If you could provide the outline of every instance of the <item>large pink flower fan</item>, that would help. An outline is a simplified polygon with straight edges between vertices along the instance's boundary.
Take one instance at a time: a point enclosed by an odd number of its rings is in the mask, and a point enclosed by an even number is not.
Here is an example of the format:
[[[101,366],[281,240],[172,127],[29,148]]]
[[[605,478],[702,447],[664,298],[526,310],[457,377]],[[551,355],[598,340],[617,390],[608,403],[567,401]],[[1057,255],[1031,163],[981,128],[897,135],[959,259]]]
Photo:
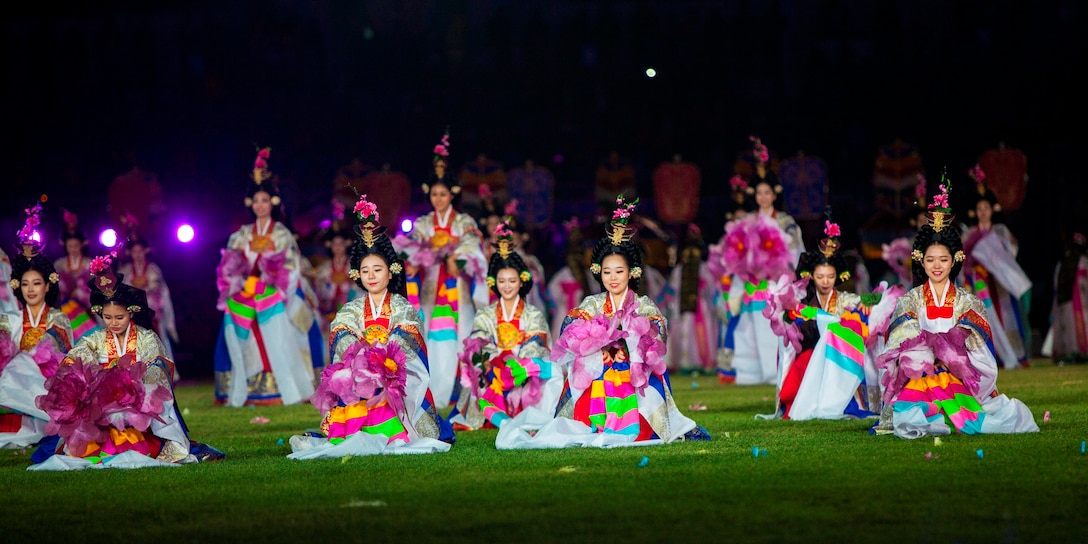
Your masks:
[[[576,320],[570,323],[563,331],[553,347],[551,355],[553,360],[560,360],[565,353],[571,353],[577,357],[589,355],[606,347],[623,337],[623,333],[616,328],[608,317],[602,314],[598,314],[591,319],[587,320]]]
[[[376,398],[371,398],[368,402],[369,407],[378,405],[383,398],[396,413],[403,413],[405,408],[404,401],[407,377],[406,363],[407,359],[398,342],[390,342],[384,345],[378,344],[369,347],[367,361],[370,372],[377,376],[377,384],[381,387],[381,391]]]
[[[71,364],[61,365],[54,376],[47,379],[45,383],[46,394],[35,398],[35,405],[50,417],[45,430],[46,434],[55,434],[61,437],[71,452],[80,453],[86,451],[87,445],[99,441],[108,436],[105,430],[96,424],[101,414],[101,407],[93,401],[93,392],[101,366],[94,362],[89,364],[77,359]]]
[[[216,269],[217,278],[216,282],[219,295],[216,308],[220,311],[225,311],[227,307],[227,301],[230,296],[242,290],[244,283],[249,271],[249,265],[245,256],[239,251],[227,249],[222,249],[220,262]]]
[[[797,309],[801,300],[805,296],[809,278],[805,277],[792,282],[793,276],[784,274],[776,281],[769,283],[767,304],[762,311],[763,316],[768,318],[772,332],[781,337],[797,351],[801,351],[801,341],[802,335],[798,327],[791,318],[783,317],[786,313]]]
[[[390,240],[397,252],[406,255],[405,261],[412,266],[423,267],[429,267],[434,265],[438,260],[438,253],[433,249],[429,243],[416,240],[400,232]]]
[[[773,278],[792,272],[791,257],[788,247],[780,229],[773,219],[757,214],[751,214],[741,219],[727,224],[720,254],[715,251],[715,265],[711,268],[718,268],[731,275],[736,275],[745,281],[754,283],[765,278]]]
[[[889,286],[887,281],[883,281],[873,290],[873,294],[879,294],[881,299],[871,307],[868,319],[868,327],[870,332],[865,341],[867,348],[871,349],[875,347],[878,339],[886,336],[886,332],[898,300],[905,292],[906,288],[900,284]]]
[[[658,337],[656,328],[647,317],[631,312],[630,316],[625,314],[623,321],[623,330],[628,348],[636,350],[630,361],[631,385],[639,390],[646,387],[650,374],[663,375],[667,370],[667,365],[664,359],[666,351],[666,345]]]
[[[118,430],[124,430],[127,426],[143,432],[148,430],[153,419],[160,419],[166,401],[172,400],[172,394],[166,386],[155,384],[144,384],[146,366],[142,363],[134,361],[130,355],[124,355],[114,365],[99,372],[91,398],[100,408],[101,414],[96,423],[101,426],[112,426]]]
[[[463,340],[463,348],[458,357],[460,372],[460,381],[463,387],[469,391],[474,391],[478,387],[482,369],[478,364],[481,358],[486,356],[483,351],[483,347],[488,343],[486,339],[479,337],[470,337]]]
[[[260,256],[260,264],[262,272],[262,280],[267,283],[273,286],[282,293],[287,293],[290,285],[290,280],[291,270],[286,266],[287,259],[286,250],[278,252]]]

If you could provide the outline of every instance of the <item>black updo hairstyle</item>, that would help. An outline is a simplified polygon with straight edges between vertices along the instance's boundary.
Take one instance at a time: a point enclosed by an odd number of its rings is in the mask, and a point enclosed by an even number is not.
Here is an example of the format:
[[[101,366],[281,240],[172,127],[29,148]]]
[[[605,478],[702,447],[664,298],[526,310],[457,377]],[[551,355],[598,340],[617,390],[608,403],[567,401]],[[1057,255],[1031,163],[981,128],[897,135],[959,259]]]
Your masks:
[[[59,283],[51,280],[51,276],[56,273],[55,265],[42,253],[38,253],[29,258],[19,254],[11,259],[12,274],[10,278],[21,282],[23,276],[27,271],[34,270],[40,273],[47,286],[44,302],[51,307],[56,307],[59,297]],[[26,302],[19,286],[9,286],[22,307],[26,307]]]
[[[613,254],[622,256],[625,259],[630,270],[637,268],[641,268],[641,252],[637,245],[632,241],[624,241],[617,245],[613,244],[608,237],[600,238],[593,251],[591,258],[593,264],[601,265],[605,257]],[[639,287],[641,278],[633,275],[629,278],[628,286],[631,290],[637,292]],[[600,285],[604,285],[601,276],[601,271],[598,269],[595,273],[591,270],[594,278]]]
[[[87,282],[90,289],[90,302],[92,311],[101,317],[103,307],[109,304],[121,306],[132,312],[131,321],[139,326],[154,331],[154,324],[153,320],[155,312],[149,307],[145,290],[123,283],[124,275],[116,272],[111,264],[110,278],[114,287],[110,293],[108,288],[105,293],[99,284],[97,275]]]
[[[356,225],[355,230],[358,235],[355,239],[349,251],[351,268],[356,271],[360,268],[362,260],[369,255],[377,255],[383,259],[390,270],[391,278],[387,289],[392,292],[407,297],[404,264],[384,231],[384,227],[378,227],[370,235],[374,237],[370,246],[366,243],[362,225]],[[365,290],[361,277],[357,277],[354,282]],[[395,265],[398,265],[400,271],[394,272]]]
[[[253,199],[258,192],[264,192],[270,196],[272,205],[271,218],[275,221],[281,221],[282,216],[281,203],[281,197],[275,184],[272,180],[273,175],[267,167],[267,160],[270,154],[270,147],[259,148],[251,175],[251,182],[246,192],[244,203],[255,219],[256,216],[252,209]]]
[[[963,251],[963,243],[958,230],[952,225],[945,225],[939,230],[935,230],[932,224],[932,217],[930,222],[920,228],[914,240],[912,255],[919,256],[911,265],[913,286],[919,286],[926,282],[928,278],[922,265],[925,252],[930,246],[939,244],[945,246],[953,257],[953,265],[950,271],[949,280],[954,281],[959,275],[962,269],[964,256]]]
[[[522,280],[522,285],[518,292],[522,298],[526,297],[530,292],[533,286],[534,279],[531,272],[522,258],[516,251],[511,251],[508,256],[503,257],[497,249],[490,257],[487,275],[491,291],[498,296],[501,296],[496,285],[493,280],[497,279],[497,274],[500,270],[508,268],[514,269]],[[528,274],[528,280],[524,279],[523,274]]]

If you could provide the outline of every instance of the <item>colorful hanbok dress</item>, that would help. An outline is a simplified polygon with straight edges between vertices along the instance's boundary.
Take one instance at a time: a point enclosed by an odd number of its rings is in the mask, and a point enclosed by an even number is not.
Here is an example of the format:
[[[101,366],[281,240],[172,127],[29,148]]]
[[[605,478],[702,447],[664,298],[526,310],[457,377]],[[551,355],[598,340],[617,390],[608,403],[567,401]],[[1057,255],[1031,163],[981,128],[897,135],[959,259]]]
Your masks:
[[[1016,260],[1017,248],[1014,237],[1005,225],[998,223],[987,229],[972,226],[964,237],[964,250],[967,256],[963,269],[966,285],[983,303],[987,311],[986,317],[994,329],[993,341],[998,361],[1003,369],[1013,369],[1027,366],[1030,353],[1031,330],[1028,319],[1032,283]]]
[[[779,279],[783,273],[792,275],[804,246],[799,241],[800,229],[788,214],[779,212],[773,218],[756,212],[726,224],[726,234],[718,246],[711,249],[712,258],[721,259],[719,265],[730,278],[728,284],[730,289],[725,301],[731,312],[717,362],[719,376],[726,382],[734,382],[739,385],[773,384],[777,381],[778,351],[782,341],[771,329],[769,319],[762,314],[768,298],[769,281]]]
[[[497,428],[508,422],[539,428],[553,418],[563,386],[563,370],[551,362],[548,338],[549,325],[541,309],[519,298],[511,315],[507,316],[499,301],[480,310],[475,317],[473,331],[464,343],[460,370],[462,393],[449,418],[457,429]],[[483,361],[489,361],[489,367],[484,367]]]
[[[568,314],[563,330],[552,349],[552,361],[564,367],[567,378],[555,417],[539,429],[527,429],[513,425],[501,426],[495,444],[500,449],[560,448],[572,446],[593,447],[609,447],[668,443],[680,440],[709,440],[709,434],[679,410],[673,397],[665,362],[667,323],[657,306],[646,296],[635,296],[630,290],[615,307],[608,292],[587,297]]]
[[[215,394],[217,404],[238,407],[250,404],[294,404],[305,402],[313,392],[317,377],[324,366],[325,356],[313,289],[303,277],[300,249],[290,230],[281,223],[273,221],[266,232],[259,232],[256,223],[246,225],[230,236],[217,270],[219,297],[218,309],[225,311],[215,355]]]
[[[476,308],[487,306],[489,298],[489,291],[485,282],[487,265],[481,245],[481,235],[476,222],[470,215],[457,212],[451,207],[443,219],[433,211],[416,219],[410,236],[398,235],[392,240],[397,251],[407,255],[405,262],[419,268],[416,273],[407,277],[407,298],[420,311],[424,325],[431,380],[430,388],[439,407],[444,407],[456,402],[459,391],[457,375],[458,357],[462,342],[471,332]],[[455,276],[450,274],[445,261],[450,254],[461,264],[461,273]]]
[[[290,440],[292,460],[382,454],[446,452],[456,439],[448,421],[439,414],[429,387],[428,354],[417,309],[402,296],[389,293],[381,301],[373,301],[368,294],[344,304],[332,323],[330,345],[333,362],[322,372],[322,380],[311,401],[322,413],[321,434],[294,435]]]
[[[889,327],[885,351],[876,358],[881,374],[885,412],[891,411],[890,420],[885,413],[871,431],[877,434],[893,433],[902,438],[917,438],[929,435],[946,435],[955,432],[967,434],[1035,432],[1039,430],[1031,412],[1022,402],[999,392],[996,386],[998,368],[990,326],[983,303],[966,289],[948,284],[946,294],[936,293],[928,281],[899,297]]]
[[[51,414],[50,426],[61,438],[54,454],[28,469],[33,470],[73,470],[85,468],[170,466],[197,462],[201,460],[194,452],[187,429],[175,404],[172,381],[174,362],[165,356],[165,346],[154,331],[131,323],[125,332],[117,335],[106,329],[99,329],[84,337],[68,352],[56,374],[46,382],[47,393],[38,398],[37,405]],[[122,401],[133,399],[136,404],[121,406]],[[86,405],[86,410],[75,410]]]
[[[73,332],[72,343],[76,342],[83,336],[101,327],[101,321],[90,309],[90,291],[86,284],[89,277],[89,267],[91,259],[81,255],[78,260],[72,260],[69,256],[58,259],[53,263],[59,278],[58,284],[59,296],[58,308],[68,316]]]
[[[72,330],[67,316],[58,309],[44,306],[38,316],[32,317],[27,309],[14,313],[0,314],[0,449],[27,447],[38,443],[46,436],[45,429],[49,416],[35,404],[35,398],[45,393],[45,381],[56,372],[58,364],[71,347]]]
[[[888,288],[886,282],[878,287],[879,301],[872,305],[867,315],[860,307],[864,297],[847,291],[833,290],[826,301],[821,301],[816,293],[797,304],[784,304],[782,292],[791,288],[777,283],[772,287],[767,309],[772,319],[772,329],[786,340],[779,354],[779,369],[776,388],[775,413],[756,415],[760,419],[789,419],[793,420],[828,419],[851,419],[877,417],[881,408],[879,378],[873,355],[874,348],[882,346],[879,330],[883,330],[901,292],[901,287]],[[803,281],[792,284],[803,294]],[[785,311],[784,306],[793,308]]]

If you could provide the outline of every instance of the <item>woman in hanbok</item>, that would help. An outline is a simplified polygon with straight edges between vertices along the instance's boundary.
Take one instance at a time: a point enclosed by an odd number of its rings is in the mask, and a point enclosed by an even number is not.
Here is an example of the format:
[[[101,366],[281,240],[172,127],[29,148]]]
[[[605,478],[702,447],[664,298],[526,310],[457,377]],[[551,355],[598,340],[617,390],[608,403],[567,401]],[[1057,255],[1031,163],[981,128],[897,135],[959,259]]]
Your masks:
[[[726,224],[724,236],[718,247],[711,249],[712,258],[720,260],[720,267],[731,276],[729,293],[726,302],[729,308],[729,326],[725,333],[724,344],[718,360],[718,372],[722,382],[740,385],[771,384],[776,382],[778,349],[781,342],[771,329],[769,320],[762,314],[768,295],[768,281],[776,280],[784,274],[793,274],[800,256],[805,250],[799,226],[790,215],[774,206],[782,186],[773,186],[768,179],[759,179],[752,188],[755,205],[752,211]]]
[[[65,251],[65,257],[55,260],[54,265],[59,277],[59,297],[58,306],[69,318],[73,331],[73,342],[101,326],[100,319],[89,310],[89,300],[90,292],[86,285],[90,258],[87,253],[88,240],[80,228],[77,214],[64,210],[65,229],[60,239]]]
[[[718,315],[715,308],[721,278],[714,276],[707,264],[707,249],[698,226],[693,223],[688,225],[685,244],[670,275],[663,304],[671,325],[668,346],[668,369],[687,373],[716,372],[718,340]]]
[[[529,234],[518,228],[516,215],[517,211],[517,200],[511,200],[504,208],[505,215],[500,215],[497,209],[491,208],[486,208],[483,216],[479,221],[481,230],[485,240],[482,245],[485,257],[489,262],[499,242],[497,230],[504,225],[513,232],[517,240],[514,250],[524,262],[533,277],[532,287],[525,297],[526,303],[547,311],[547,303],[544,293],[543,286],[547,284],[543,265],[537,257],[524,249],[523,244],[529,241]],[[491,288],[488,303],[493,304],[498,300],[499,295]]]
[[[966,259],[964,269],[966,280],[965,285],[982,301],[987,311],[987,318],[993,328],[993,339],[997,357],[1001,368],[1012,369],[1027,367],[1031,351],[1030,342],[1032,333],[1028,319],[1032,283],[1016,260],[1019,242],[1001,219],[1001,206],[992,190],[984,186],[985,175],[977,164],[970,172],[978,189],[977,198],[968,216],[975,221],[963,236]]]
[[[1064,237],[1063,253],[1055,268],[1053,277],[1054,293],[1050,317],[1050,325],[1042,349],[1042,356],[1051,357],[1056,364],[1088,362],[1088,237],[1078,231]]]
[[[473,332],[464,342],[459,374],[463,391],[449,419],[456,430],[474,430],[484,428],[497,428],[507,423],[539,427],[554,417],[557,402],[563,387],[563,371],[550,360],[549,324],[542,309],[528,301],[536,278],[517,250],[516,234],[506,221],[494,228],[496,247],[490,257],[486,282],[498,298],[495,302],[479,310],[475,315]]]
[[[905,289],[901,287],[887,288],[886,282],[874,293],[860,295],[840,289],[851,277],[851,265],[841,250],[839,226],[828,219],[825,225],[825,236],[815,249],[802,255],[797,270],[798,281],[793,282],[791,277],[784,276],[774,284],[764,312],[771,320],[772,329],[785,340],[779,352],[779,367],[774,414],[756,416],[763,419],[779,418],[797,420],[859,418],[877,417],[881,406],[879,377],[870,354],[899,296]]]
[[[0,313],[16,312],[20,309],[18,303],[13,296],[9,293],[7,289],[0,289]],[[12,279],[12,271],[11,262],[6,252],[0,247],[0,283],[6,284]]]
[[[325,356],[317,313],[316,298],[309,282],[304,279],[301,252],[293,233],[277,219],[281,202],[275,187],[268,181],[271,175],[267,167],[269,148],[263,148],[258,153],[245,203],[254,215],[254,222],[243,226],[230,236],[217,269],[218,309],[225,313],[215,354],[215,395],[217,404],[238,407],[246,405],[289,405],[305,402],[313,392],[317,375],[324,366]]]
[[[915,262],[914,287],[899,298],[888,328],[885,350],[876,359],[881,375],[884,402],[880,419],[870,431],[876,434],[894,434],[902,438],[917,438],[931,435],[1034,432],[1039,430],[1031,412],[1022,402],[1000,393],[996,385],[998,370],[991,330],[984,303],[968,290],[955,285],[955,277],[960,273],[965,257],[960,232],[955,228],[948,200],[948,182],[942,179],[941,192],[933,198],[926,226],[920,228],[915,238],[912,255]]]
[[[125,468],[167,466],[224,459],[224,454],[207,445],[192,440],[175,401],[172,378],[174,362],[165,356],[165,347],[152,327],[153,314],[143,290],[124,283],[123,277],[113,269],[114,253],[93,259],[89,267],[92,310],[102,318],[107,326],[82,337],[65,356],[55,374],[46,381],[46,393],[37,398],[36,405],[50,416],[46,431],[59,437],[55,449],[37,458],[30,470],[74,470],[92,467],[118,467]]]
[[[20,246],[12,264],[12,277],[3,288],[20,307],[17,311],[0,314],[0,449],[23,448],[39,444],[47,437],[46,428],[49,416],[35,404],[36,397],[45,393],[45,380],[55,374],[59,362],[71,347],[72,330],[67,316],[57,308],[59,278],[52,263],[41,251],[41,243],[33,237],[41,206],[31,207],[27,223],[19,232]]]
[[[628,224],[637,201],[628,204],[621,196],[604,237],[597,244],[592,254],[591,271],[605,289],[604,293],[588,296],[568,314],[562,331],[552,348],[552,362],[564,366],[567,383],[553,419],[538,429],[506,424],[500,427],[496,442],[499,449],[554,448],[573,446],[607,447],[669,443],[682,440],[710,440],[709,433],[679,411],[673,396],[665,361],[668,324],[655,303],[647,297],[637,295],[638,283],[642,273],[641,254],[632,238],[636,230]]]
[[[393,241],[398,251],[406,255],[407,295],[410,302],[420,310],[423,319],[431,372],[431,390],[439,407],[445,407],[456,402],[459,391],[457,378],[458,356],[462,342],[471,332],[476,308],[488,305],[489,292],[484,281],[487,263],[482,250],[481,234],[473,217],[457,210],[456,202],[461,189],[457,179],[448,172],[448,132],[435,150],[432,178],[422,186],[428,196],[433,210],[415,219],[411,233],[407,236],[399,234]]]
[[[320,383],[310,402],[322,413],[321,432],[293,436],[290,440],[292,460],[397,453],[432,453],[448,451],[455,440],[454,432],[448,421],[439,413],[429,386],[428,350],[423,338],[423,325],[417,309],[405,298],[404,265],[379,222],[378,208],[363,195],[353,209],[361,223],[356,228],[358,236],[352,247],[350,276],[366,292],[365,296],[346,302],[332,322],[330,345],[333,361],[322,373]]]

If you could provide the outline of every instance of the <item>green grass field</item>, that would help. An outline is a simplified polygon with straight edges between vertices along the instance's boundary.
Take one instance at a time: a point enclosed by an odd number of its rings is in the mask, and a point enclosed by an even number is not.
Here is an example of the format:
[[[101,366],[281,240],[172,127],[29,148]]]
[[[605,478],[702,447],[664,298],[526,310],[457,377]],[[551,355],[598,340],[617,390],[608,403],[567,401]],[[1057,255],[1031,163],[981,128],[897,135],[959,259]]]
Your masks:
[[[714,376],[672,376],[672,386],[682,409],[711,433],[713,441],[630,448],[499,451],[494,448],[495,430],[462,433],[449,453],[299,461],[287,460],[289,436],[316,427],[320,415],[311,405],[236,409],[213,406],[211,384],[181,384],[176,393],[194,437],[228,453],[223,462],[169,468],[59,472],[27,472],[30,451],[0,450],[0,534],[5,542],[405,542],[955,542],[1088,542],[1088,459],[1083,444],[1088,438],[1088,365],[1059,366],[1037,359],[1029,369],[1002,372],[997,383],[1002,391],[1025,402],[1033,411],[1042,432],[1018,435],[952,436],[914,440],[867,434],[871,421],[759,421],[753,415],[772,412],[774,386],[719,386]],[[689,409],[693,402],[707,406],[704,412]],[[269,422],[251,423],[259,415]]]

